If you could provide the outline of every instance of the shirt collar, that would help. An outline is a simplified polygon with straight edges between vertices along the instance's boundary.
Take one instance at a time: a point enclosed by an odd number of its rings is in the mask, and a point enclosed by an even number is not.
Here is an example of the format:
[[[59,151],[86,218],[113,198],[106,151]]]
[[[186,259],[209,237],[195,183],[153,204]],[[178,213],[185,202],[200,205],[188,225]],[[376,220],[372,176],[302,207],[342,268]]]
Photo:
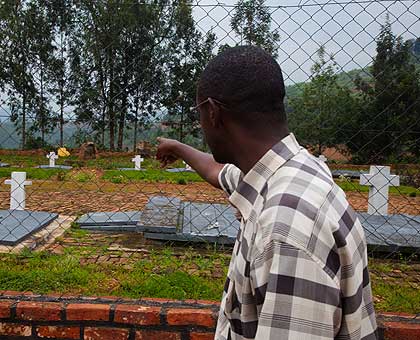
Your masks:
[[[275,144],[270,150],[268,150],[264,155],[240,181],[236,189],[229,198],[230,202],[239,210],[245,220],[248,220],[255,202],[258,197],[266,186],[268,179],[281,167],[301,150],[301,147],[296,140],[294,135],[291,133]]]

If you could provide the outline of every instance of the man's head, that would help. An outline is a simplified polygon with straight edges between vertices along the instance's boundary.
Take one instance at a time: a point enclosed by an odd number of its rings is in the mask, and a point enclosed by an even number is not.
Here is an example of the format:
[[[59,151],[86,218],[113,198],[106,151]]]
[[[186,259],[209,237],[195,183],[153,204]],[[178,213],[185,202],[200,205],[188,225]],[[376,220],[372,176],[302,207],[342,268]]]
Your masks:
[[[280,67],[272,56],[258,47],[252,46],[240,46],[227,49],[211,60],[201,75],[197,89],[197,103],[199,107],[201,124],[207,142],[216,160],[223,163],[232,162],[232,148],[228,147],[235,132],[241,131],[244,138],[251,137],[258,138],[275,133],[275,129],[280,130],[283,126],[287,131],[287,121],[284,106],[285,87]]]

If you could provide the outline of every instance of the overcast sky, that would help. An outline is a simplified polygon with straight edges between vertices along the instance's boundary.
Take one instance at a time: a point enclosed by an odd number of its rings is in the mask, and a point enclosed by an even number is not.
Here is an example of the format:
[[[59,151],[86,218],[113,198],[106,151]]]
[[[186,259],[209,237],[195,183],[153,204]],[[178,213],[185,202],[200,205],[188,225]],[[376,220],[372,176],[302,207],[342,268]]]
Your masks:
[[[346,71],[356,68],[364,67],[370,64],[375,53],[376,45],[375,41],[380,29],[380,25],[385,22],[386,13],[389,13],[392,24],[393,32],[407,39],[420,37],[420,0],[400,1],[382,1],[318,0],[266,0],[272,16],[272,29],[277,29],[281,37],[278,60],[283,70],[286,82],[290,84],[307,80],[316,52],[320,45],[324,44],[328,52],[334,54],[339,67]],[[233,45],[241,39],[230,30],[230,21],[236,0],[195,0],[193,13],[200,30],[206,32],[212,29],[217,35],[219,44],[226,43]]]

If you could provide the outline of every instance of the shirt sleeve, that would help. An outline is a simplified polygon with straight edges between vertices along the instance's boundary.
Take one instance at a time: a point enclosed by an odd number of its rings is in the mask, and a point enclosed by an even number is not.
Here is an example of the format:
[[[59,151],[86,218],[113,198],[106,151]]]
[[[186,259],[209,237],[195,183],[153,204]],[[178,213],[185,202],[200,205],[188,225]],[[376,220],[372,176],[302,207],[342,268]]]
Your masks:
[[[264,251],[253,263],[251,277],[257,304],[258,318],[255,340],[276,339],[299,340],[307,338],[321,340],[333,339],[339,330],[341,321],[340,290],[334,280],[304,251],[292,245],[274,239],[265,247]]]
[[[240,169],[235,166],[231,164],[226,164],[219,173],[218,179],[221,187],[228,195],[231,195],[236,189],[240,180],[242,177],[242,173]]]

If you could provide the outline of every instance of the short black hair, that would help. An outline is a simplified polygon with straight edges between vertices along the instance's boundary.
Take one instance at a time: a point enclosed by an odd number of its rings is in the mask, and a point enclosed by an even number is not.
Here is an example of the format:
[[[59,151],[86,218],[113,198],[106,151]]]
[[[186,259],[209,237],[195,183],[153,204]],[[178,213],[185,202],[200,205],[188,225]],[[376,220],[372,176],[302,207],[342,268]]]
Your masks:
[[[261,119],[269,121],[276,120],[284,123],[287,121],[284,107],[285,87],[281,68],[273,57],[262,49],[256,46],[239,46],[227,48],[210,61],[201,75],[197,88],[197,100],[205,100],[208,96],[226,104],[231,111],[236,112],[241,120],[261,122]]]

